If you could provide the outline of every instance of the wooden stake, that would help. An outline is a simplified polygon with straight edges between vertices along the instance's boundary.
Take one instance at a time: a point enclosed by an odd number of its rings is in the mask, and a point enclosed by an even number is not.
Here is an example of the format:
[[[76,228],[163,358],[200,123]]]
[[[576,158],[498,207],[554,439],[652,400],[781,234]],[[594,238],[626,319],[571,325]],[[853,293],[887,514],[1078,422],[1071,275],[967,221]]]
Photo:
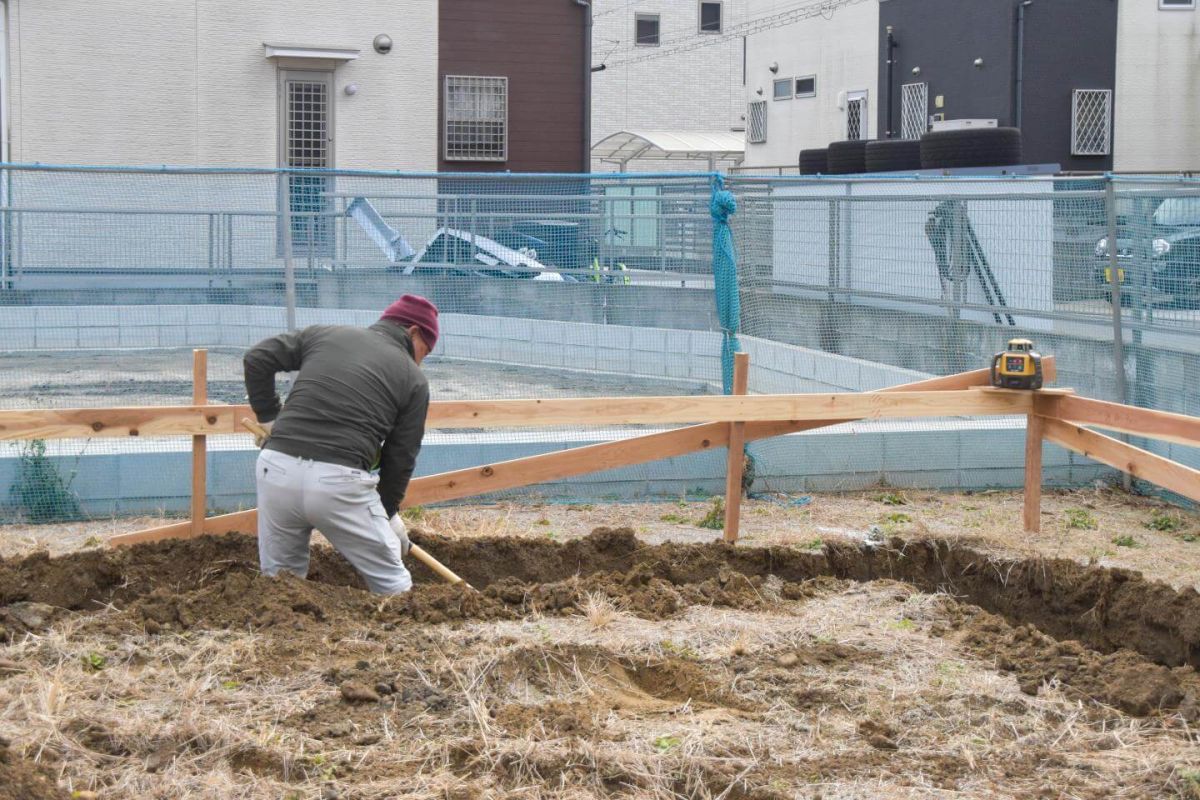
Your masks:
[[[1024,529],[1026,533],[1040,533],[1041,506],[1043,467],[1044,418],[1030,413],[1027,418],[1025,450],[1024,497],[1023,517]]]
[[[206,435],[193,435],[192,454],[191,530],[193,536],[203,535],[207,507],[206,462],[207,458]],[[193,354],[193,404],[199,406],[207,404],[207,349],[194,349]]]
[[[729,430],[729,436],[725,501],[724,540],[731,543],[737,542],[740,526],[740,513],[745,456],[744,450],[745,440],[745,422],[731,422]],[[748,392],[749,358],[748,353],[735,353],[734,358],[732,394],[737,395],[744,395]]]

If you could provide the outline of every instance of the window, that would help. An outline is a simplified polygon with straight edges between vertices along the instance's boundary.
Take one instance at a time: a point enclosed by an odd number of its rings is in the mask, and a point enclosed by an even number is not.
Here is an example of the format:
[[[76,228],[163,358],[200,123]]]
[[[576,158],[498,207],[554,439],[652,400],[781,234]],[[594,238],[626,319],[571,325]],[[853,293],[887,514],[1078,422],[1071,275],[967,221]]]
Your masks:
[[[1072,154],[1083,156],[1098,156],[1111,154],[1111,134],[1110,127],[1112,91],[1105,89],[1100,90],[1077,90],[1073,91],[1072,114]]]
[[[1183,10],[1196,8],[1196,0],[1159,0],[1159,8],[1165,10]]]
[[[290,168],[320,169],[333,166],[332,117],[332,72],[312,71],[280,71],[280,166]],[[328,178],[319,175],[287,174],[287,194],[293,252],[327,254],[331,250],[333,231],[329,213]],[[278,252],[283,253],[282,227],[278,241]]]
[[[846,140],[860,140],[869,138],[868,133],[867,97],[865,91],[847,93],[846,110]]]
[[[640,46],[658,46],[660,42],[660,19],[658,14],[636,13],[635,18],[635,45]]]
[[[503,161],[507,159],[507,98],[508,78],[502,77],[446,76],[444,100],[445,113],[444,154],[445,160],[486,161]]]
[[[795,78],[795,97],[814,97],[816,94],[816,80],[815,76]]]
[[[699,2],[699,18],[700,20],[699,29],[701,33],[722,33],[722,2]]]
[[[792,98],[793,92],[793,87],[792,80],[790,77],[773,80],[773,100],[788,100]]]
[[[767,135],[767,101],[756,101],[750,103],[748,109],[748,134],[747,138],[749,143],[765,143]]]
[[[901,125],[900,138],[911,140],[918,139],[928,130],[928,84],[923,83],[902,84],[901,111]]]

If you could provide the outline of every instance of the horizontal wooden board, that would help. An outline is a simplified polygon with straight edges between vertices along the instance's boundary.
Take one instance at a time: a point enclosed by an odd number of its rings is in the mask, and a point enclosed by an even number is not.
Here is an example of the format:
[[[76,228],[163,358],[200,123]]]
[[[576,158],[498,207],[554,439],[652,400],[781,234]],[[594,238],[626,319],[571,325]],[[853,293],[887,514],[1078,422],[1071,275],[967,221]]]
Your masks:
[[[915,418],[949,416],[1023,414],[1032,410],[1032,392],[986,392],[954,390],[893,393],[855,393],[737,396],[638,397],[471,401],[446,402],[431,406],[426,427],[434,429],[509,427],[535,427],[559,425],[587,426],[633,424],[670,424],[721,421],[729,422]]]
[[[1200,472],[1194,469],[1104,435],[1058,419],[1043,418],[1045,438],[1055,443],[1088,457],[1200,503]]]
[[[727,445],[730,426],[724,422],[702,424],[667,432],[604,443],[416,478],[411,481],[404,503],[405,507],[429,504],[514,488],[582,474],[679,456],[695,451]],[[985,369],[885,388],[878,393],[899,393],[911,391],[960,390],[987,384],[990,373]],[[752,422],[745,425],[745,440],[752,441],[855,421],[850,419],[796,422],[792,421]],[[257,510],[250,510],[209,518],[205,523],[205,532],[216,535],[234,532],[254,533],[257,526]],[[189,523],[176,523],[114,537],[110,542],[114,547],[190,535]]]
[[[1085,425],[1092,425],[1109,430],[1193,446],[1200,446],[1200,418],[1174,413],[1136,407],[1088,398],[1075,396],[1071,397],[1038,399],[1034,403],[1038,413]]]
[[[250,412],[248,406],[218,405],[158,406],[114,408],[30,410],[14,410],[0,411],[0,440],[59,439],[102,437],[137,437],[188,436],[239,433],[241,429],[236,421]]]

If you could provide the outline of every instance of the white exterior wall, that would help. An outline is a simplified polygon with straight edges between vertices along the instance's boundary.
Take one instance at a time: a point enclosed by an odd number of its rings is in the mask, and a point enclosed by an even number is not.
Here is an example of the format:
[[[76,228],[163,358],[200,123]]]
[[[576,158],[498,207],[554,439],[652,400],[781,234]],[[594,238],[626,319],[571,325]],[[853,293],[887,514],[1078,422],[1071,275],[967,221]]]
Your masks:
[[[1118,20],[1114,134],[1114,168],[1118,171],[1168,171],[1200,169],[1200,9],[1159,9],[1157,0],[1124,0],[1118,4]]]
[[[699,0],[640,0],[632,5],[626,0],[594,0],[593,45],[593,66],[608,64],[605,70],[592,74],[592,144],[622,130],[732,131],[744,126],[744,88],[742,82],[743,38],[734,35],[722,41],[720,35],[699,33]],[[634,13],[657,13],[660,17],[660,47],[638,47],[634,45]],[[668,170],[707,171],[707,161],[684,161],[658,162],[635,160],[629,164],[629,171]],[[724,31],[748,19],[748,0],[723,0],[722,21]],[[717,42],[683,52],[668,53],[673,45],[701,42],[711,36]],[[624,66],[620,61],[663,52],[663,56]],[[603,173],[617,170],[616,166],[595,161],[592,168]]]
[[[747,46],[747,77],[745,103],[763,100],[767,102],[767,142],[747,145],[745,166],[797,166],[800,149],[825,147],[831,142],[845,139],[845,92],[867,91],[867,138],[878,138],[879,4],[867,1],[836,9],[828,18],[820,15],[749,36]],[[816,75],[816,97],[773,100],[773,80]],[[778,0],[750,0],[751,17],[768,16]],[[772,63],[779,64],[776,74],[769,70]]]
[[[359,49],[359,59],[338,65],[334,74],[334,167],[436,170],[437,142],[437,3],[424,0],[357,0],[352,4],[312,0],[209,0],[185,3],[178,0],[9,0],[9,49],[11,157],[12,161],[117,165],[151,164],[272,167],[278,163],[277,127],[278,97],[276,65],[265,57],[264,42]],[[379,32],[391,35],[395,46],[387,56],[374,52],[371,41]],[[359,94],[349,97],[341,91],[349,83],[359,84]]]

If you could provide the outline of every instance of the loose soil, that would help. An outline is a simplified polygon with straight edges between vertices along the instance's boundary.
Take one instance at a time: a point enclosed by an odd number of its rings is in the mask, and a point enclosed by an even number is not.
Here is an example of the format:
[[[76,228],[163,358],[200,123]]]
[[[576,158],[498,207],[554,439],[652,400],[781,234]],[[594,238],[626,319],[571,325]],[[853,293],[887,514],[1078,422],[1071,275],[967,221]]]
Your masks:
[[[418,564],[414,591],[394,599],[370,595],[338,554],[316,546],[308,579],[260,576],[253,538],[240,535],[0,560],[0,735],[0,776],[36,787],[38,774],[54,775],[63,791],[96,792],[97,797],[579,798],[1108,797],[1199,797],[1200,596],[1121,570],[1043,558],[1006,559],[947,541],[919,539],[809,549],[645,542],[628,529],[601,528],[568,542],[509,537],[455,539],[417,532],[413,537],[478,588],[477,592],[440,584]],[[56,797],[32,787],[18,797]]]

